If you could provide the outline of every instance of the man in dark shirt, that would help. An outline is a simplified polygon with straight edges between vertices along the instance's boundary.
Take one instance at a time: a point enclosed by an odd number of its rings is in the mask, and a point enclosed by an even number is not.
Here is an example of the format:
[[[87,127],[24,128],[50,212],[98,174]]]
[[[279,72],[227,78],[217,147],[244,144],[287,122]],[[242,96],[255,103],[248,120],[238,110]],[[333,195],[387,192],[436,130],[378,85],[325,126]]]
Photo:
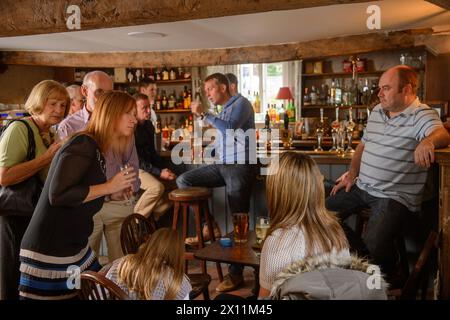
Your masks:
[[[137,117],[138,123],[135,132],[135,142],[139,160],[139,177],[141,181],[141,188],[145,190],[135,207],[135,212],[143,215],[147,217],[152,213],[155,221],[170,208],[170,203],[164,195],[165,186],[159,180],[171,181],[175,180],[177,176],[166,166],[164,161],[159,155],[155,149],[155,143],[154,139],[155,131],[153,124],[149,121],[150,113],[150,105],[148,97],[143,94],[136,94],[135,96],[137,107]]]

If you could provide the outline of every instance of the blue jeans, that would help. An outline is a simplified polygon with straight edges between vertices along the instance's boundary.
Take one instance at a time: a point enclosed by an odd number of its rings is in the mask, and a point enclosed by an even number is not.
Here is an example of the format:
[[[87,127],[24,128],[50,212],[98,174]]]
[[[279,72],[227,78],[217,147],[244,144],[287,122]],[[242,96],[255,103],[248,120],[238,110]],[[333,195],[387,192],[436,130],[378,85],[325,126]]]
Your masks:
[[[403,227],[407,222],[408,219],[414,219],[413,214],[402,204],[394,200],[387,198],[380,198],[372,196],[355,185],[347,194],[344,189],[340,190],[337,194],[326,199],[326,206],[328,210],[336,211],[341,221],[343,221],[352,214],[358,214],[363,209],[370,208],[372,212],[369,218],[366,232],[363,239],[366,246],[374,263],[379,265],[384,273],[388,275],[395,272],[398,255],[395,244],[395,240],[403,231]],[[356,236],[349,227],[345,229],[351,247],[355,240]]]
[[[255,179],[256,165],[238,164],[213,164],[203,166],[186,172],[179,176],[176,181],[179,188],[198,186],[212,188],[225,186],[229,206],[232,213],[236,213],[249,212],[250,204],[250,199],[252,191],[252,186]],[[243,267],[238,265],[230,265],[229,272],[234,275],[240,275],[243,271]]]
[[[251,194],[256,170],[254,165],[234,164],[213,164],[211,165],[207,165],[188,171],[179,176],[176,181],[179,188],[197,186],[211,188],[226,186],[226,192],[231,213],[236,213],[249,212]]]

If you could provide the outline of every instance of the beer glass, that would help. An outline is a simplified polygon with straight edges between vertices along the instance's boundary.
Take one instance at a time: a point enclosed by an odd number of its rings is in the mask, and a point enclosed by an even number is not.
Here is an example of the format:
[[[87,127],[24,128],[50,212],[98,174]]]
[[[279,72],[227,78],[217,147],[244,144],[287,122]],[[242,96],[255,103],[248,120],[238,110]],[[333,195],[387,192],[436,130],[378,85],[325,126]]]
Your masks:
[[[249,223],[249,215],[246,213],[235,213],[234,215],[233,213],[234,242],[237,243],[246,243],[248,239]]]
[[[258,216],[255,224],[256,240],[257,244],[262,244],[265,239],[267,235],[267,232],[270,226],[270,221],[268,217],[262,216]]]

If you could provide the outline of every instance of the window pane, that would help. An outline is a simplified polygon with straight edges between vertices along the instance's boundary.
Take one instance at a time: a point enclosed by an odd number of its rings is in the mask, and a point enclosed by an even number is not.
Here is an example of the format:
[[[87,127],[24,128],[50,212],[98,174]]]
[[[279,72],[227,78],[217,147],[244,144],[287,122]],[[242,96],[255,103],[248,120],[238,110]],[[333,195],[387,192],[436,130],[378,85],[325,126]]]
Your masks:
[[[274,99],[279,91],[279,88],[283,86],[283,63],[272,63],[263,65],[264,70],[263,99],[263,107],[262,109],[264,113],[267,111],[267,104],[278,104],[281,106],[282,101]]]

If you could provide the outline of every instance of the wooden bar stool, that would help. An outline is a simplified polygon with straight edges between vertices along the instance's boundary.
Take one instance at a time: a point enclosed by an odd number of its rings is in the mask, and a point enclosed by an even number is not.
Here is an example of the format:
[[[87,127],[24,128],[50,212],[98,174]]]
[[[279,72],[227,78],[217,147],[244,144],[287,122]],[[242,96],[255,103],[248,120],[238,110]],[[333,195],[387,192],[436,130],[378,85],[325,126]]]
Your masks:
[[[202,210],[212,241],[216,240],[214,233],[212,222],[208,206],[208,200],[213,195],[210,189],[202,187],[188,187],[174,190],[169,193],[169,199],[174,201],[173,228],[175,230],[177,229],[178,219],[178,215],[181,207],[183,210],[183,218],[182,231],[183,241],[186,239],[188,231],[188,219],[189,207],[193,208],[195,221],[196,233],[198,240],[198,249],[205,247],[202,229],[201,220]],[[223,282],[223,277],[220,263],[216,263],[219,280]],[[207,273],[206,266],[206,261],[202,261],[202,272],[206,274]],[[185,263],[185,272],[188,273],[188,262]]]

